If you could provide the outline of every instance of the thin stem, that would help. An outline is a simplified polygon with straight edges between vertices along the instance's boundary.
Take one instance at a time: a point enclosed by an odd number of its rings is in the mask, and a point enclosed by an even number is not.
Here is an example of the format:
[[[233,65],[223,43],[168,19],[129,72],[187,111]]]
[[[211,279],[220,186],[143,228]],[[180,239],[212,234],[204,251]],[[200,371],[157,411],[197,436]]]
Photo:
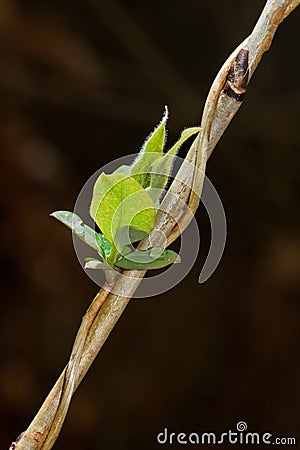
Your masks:
[[[168,243],[173,242],[190,220],[191,214],[185,215],[178,205],[184,200],[194,213],[199,203],[207,160],[241,104],[241,95],[244,88],[243,79],[245,73],[241,75],[239,71],[233,73],[233,80],[228,76],[238,63],[238,58],[243,62],[243,55],[247,55],[247,83],[258,65],[264,52],[269,49],[275,32],[279,25],[299,4],[300,0],[268,0],[250,36],[238,46],[221,68],[212,86],[206,101],[202,118],[202,131],[191,147],[163,202],[164,211],[158,214],[156,227],[151,236],[152,245],[160,245],[161,230],[169,236]],[[72,396],[126,307],[145,274],[145,271],[124,271],[125,279],[118,277],[113,287],[114,293],[110,292],[110,287],[106,286],[97,294],[83,319],[72,349],[70,360],[27,430],[10,446],[11,450],[46,450],[51,449],[58,436],[68,410]],[[147,248],[147,239],[141,243],[141,248]],[[180,220],[181,228],[175,224]],[[234,91],[228,95],[229,88]]]

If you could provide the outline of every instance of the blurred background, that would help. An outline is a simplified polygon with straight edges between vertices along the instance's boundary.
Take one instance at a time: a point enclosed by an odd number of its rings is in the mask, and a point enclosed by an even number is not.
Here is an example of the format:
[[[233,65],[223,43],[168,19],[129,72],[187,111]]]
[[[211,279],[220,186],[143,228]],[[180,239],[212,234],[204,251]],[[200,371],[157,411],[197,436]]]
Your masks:
[[[81,318],[98,289],[81,269],[74,252],[70,232],[48,215],[56,209],[72,209],[81,187],[95,170],[115,158],[138,151],[145,138],[160,118],[165,104],[170,107],[169,142],[174,142],[183,127],[198,124],[209,87],[222,63],[251,30],[264,4],[264,0],[229,0],[217,3],[206,0],[165,1],[105,0],[2,0],[0,6],[0,37],[1,243],[1,301],[0,443],[3,450],[26,428],[66,363]],[[133,299],[76,394],[62,432],[54,449],[91,450],[97,449],[114,450],[157,449],[156,435],[166,427],[171,431],[221,432],[233,429],[239,420],[247,421],[249,431],[269,432],[276,436],[299,436],[300,389],[299,326],[300,237],[299,232],[299,60],[298,55],[299,11],[292,14],[280,28],[269,53],[265,55],[249,87],[244,104],[208,162],[208,174],[221,196],[228,220],[228,240],[221,264],[211,279],[203,285],[198,285],[198,275],[208,250],[210,235],[209,223],[203,207],[197,213],[202,242],[198,263],[182,283],[167,293],[151,299]]]

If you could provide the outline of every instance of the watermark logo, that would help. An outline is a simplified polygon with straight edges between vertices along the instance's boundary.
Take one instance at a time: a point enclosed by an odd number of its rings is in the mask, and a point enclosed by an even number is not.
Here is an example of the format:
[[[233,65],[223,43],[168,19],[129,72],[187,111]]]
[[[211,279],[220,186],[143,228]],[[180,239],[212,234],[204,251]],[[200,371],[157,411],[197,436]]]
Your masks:
[[[238,422],[236,427],[238,431],[242,431],[241,432],[246,430],[247,429],[247,425],[246,422],[242,421],[241,421],[239,422]]]
[[[186,203],[181,200],[175,192],[168,194],[173,196],[172,202],[177,204],[178,208],[190,215],[190,223],[186,230],[181,230],[181,221],[172,216],[172,211],[164,207],[164,201],[160,205],[160,211],[169,216],[182,232],[180,239],[180,263],[171,265],[160,273],[148,272],[146,279],[145,277],[132,297],[141,298],[155,296],[169,290],[185,278],[196,262],[200,247],[200,230],[192,212],[188,210]],[[226,241],[226,234],[227,230],[225,212],[220,198],[215,188],[209,179],[205,176],[201,198],[209,218],[211,227],[211,241],[209,251],[205,262],[202,268],[198,279],[199,283],[203,283],[209,279],[216,269],[222,257]],[[120,158],[109,163],[97,170],[87,181],[81,190],[77,198],[73,212],[80,217],[86,224],[95,230],[95,224],[90,216],[89,211],[95,183],[101,173],[112,173],[121,166],[130,165],[138,156],[134,154]],[[77,257],[82,267],[90,278],[101,287],[105,287],[105,276],[102,270],[92,270],[85,267],[86,258],[91,256],[91,250],[73,234],[73,242]],[[184,160],[178,157],[174,157],[172,174],[176,172],[176,176],[171,174],[170,178],[182,184],[183,179],[177,179],[178,170]],[[109,288],[114,294],[121,294],[120,287],[128,276],[118,273],[119,282]],[[121,210],[128,211],[128,197],[118,207],[115,213],[117,222]],[[167,237],[161,229],[159,239],[161,247],[165,245]],[[151,248],[152,232],[148,237]],[[157,243],[158,231],[155,229],[155,239]],[[143,212],[139,206],[138,215]]]
[[[188,444],[193,445],[224,445],[228,444],[235,445],[266,445],[270,444],[281,445],[296,445],[296,437],[275,436],[269,432],[260,433],[249,431],[246,421],[239,421],[236,425],[236,429],[220,433],[210,432],[201,432],[203,433],[193,432],[188,433],[184,432],[170,432],[167,427],[161,432],[157,434],[157,441],[159,445],[169,444],[184,445]]]

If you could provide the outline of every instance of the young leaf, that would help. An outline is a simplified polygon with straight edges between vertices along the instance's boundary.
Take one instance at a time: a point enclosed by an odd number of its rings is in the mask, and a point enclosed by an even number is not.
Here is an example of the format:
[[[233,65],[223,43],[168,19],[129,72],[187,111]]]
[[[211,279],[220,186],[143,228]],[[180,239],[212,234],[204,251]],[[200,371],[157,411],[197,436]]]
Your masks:
[[[105,263],[97,259],[93,258],[85,258],[86,263],[84,269],[102,270],[104,271],[106,282],[109,284],[113,284],[114,281],[117,274],[115,270],[112,267]]]
[[[131,169],[131,173],[134,177],[145,189],[149,184],[149,174],[151,166],[156,159],[160,157],[163,152],[166,134],[166,123],[168,116],[168,110],[165,106],[165,112],[161,121],[159,124],[146,140],[141,149],[138,157],[133,164]]]
[[[166,250],[162,247],[160,247],[156,246],[151,248],[149,253],[150,257],[155,258],[159,257],[164,255],[165,251]]]
[[[100,252],[105,258],[110,252],[109,244],[106,240],[102,235],[96,232],[82,221],[80,217],[72,212],[68,211],[56,211],[49,215],[58,220],[64,224],[73,231],[72,232],[88,245],[93,248],[98,252]]]
[[[97,244],[98,244],[102,251],[102,253],[107,261],[111,253],[111,245],[102,233],[99,233],[95,232],[95,236]]]
[[[174,263],[179,263],[180,259],[179,255],[175,252],[171,250],[166,250],[162,248],[156,247],[153,255],[153,249],[142,251],[136,250],[120,258],[115,264],[117,266],[124,269],[136,269],[140,270],[153,269],[158,269]]]
[[[173,160],[177,153],[181,145],[189,138],[200,131],[201,128],[197,127],[194,127],[183,130],[179,139],[169,151],[154,162],[151,168],[151,174],[150,189],[158,189],[162,193],[168,181],[169,176],[172,169]]]
[[[116,169],[113,173],[116,174],[121,174],[119,173],[129,175],[131,174],[131,167],[128,165],[122,165]]]
[[[141,230],[138,230],[130,226],[124,226],[122,227],[117,229],[115,236],[115,243],[119,250],[120,251],[125,246],[127,246],[135,242],[137,242],[145,238],[149,233],[146,232]],[[123,254],[123,250],[122,250],[122,254]]]
[[[113,271],[112,267],[105,263],[95,258],[85,258],[85,264],[84,268],[87,269],[94,269],[109,270]]]
[[[116,246],[115,236],[118,230],[124,227],[131,227],[136,230],[149,234],[154,227],[155,215],[155,209],[152,199],[142,187],[133,177],[129,177],[123,174],[116,174],[106,175],[102,173],[97,180],[94,187],[93,196],[90,209],[91,216],[95,221],[113,248],[112,253],[114,257]]]

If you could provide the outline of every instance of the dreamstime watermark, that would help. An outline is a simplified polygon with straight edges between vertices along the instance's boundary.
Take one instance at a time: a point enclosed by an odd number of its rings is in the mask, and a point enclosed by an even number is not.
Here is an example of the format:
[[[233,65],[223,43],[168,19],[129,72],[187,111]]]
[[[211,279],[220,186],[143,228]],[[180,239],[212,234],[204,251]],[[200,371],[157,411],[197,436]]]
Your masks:
[[[162,272],[153,275],[149,272],[133,295],[136,299],[155,296],[169,290],[180,282],[190,272],[197,258],[200,247],[200,233],[198,225],[191,211],[189,211],[185,203],[174,192],[168,196],[173,196],[171,203],[178,205],[176,211],[181,209],[190,215],[190,223],[186,230],[182,230],[180,220],[173,216],[171,210],[164,207],[164,202],[161,203],[160,208],[165,214],[170,216],[176,226],[182,231],[179,254],[181,260],[180,264],[173,264]],[[204,283],[215,271],[221,259],[225,247],[227,227],[224,209],[218,193],[209,179],[205,175],[201,199],[209,217],[211,228],[211,241],[208,254],[199,276],[199,283]],[[101,173],[111,174],[122,165],[130,165],[138,155],[132,154],[115,160],[98,169],[87,181],[79,193],[73,211],[87,224],[95,230],[95,225],[89,214],[89,210],[95,182]],[[85,257],[96,256],[96,252],[73,235],[74,248],[79,261],[86,274],[97,284],[103,288],[105,284],[105,277],[102,270],[85,269]],[[178,178],[178,170],[184,161],[181,157],[174,157],[173,172],[177,174],[169,176],[174,179],[180,184],[188,184],[191,189],[191,179],[189,185],[184,178]],[[122,283],[129,276],[118,273],[119,282],[110,288],[113,293],[119,294]],[[167,238],[161,230],[159,239],[163,247]],[[150,246],[153,236],[157,242],[158,231],[154,230],[149,237]],[[124,206],[126,209],[126,203],[124,199]]]
[[[270,444],[281,445],[296,445],[296,437],[283,437],[273,436],[273,434],[269,432],[260,433],[247,431],[247,423],[243,421],[239,421],[236,425],[236,429],[234,431],[230,430],[221,433],[209,432],[198,433],[194,432],[186,433],[182,432],[174,433],[176,432],[171,432],[166,428],[161,432],[157,434],[157,442],[161,445],[167,444],[194,445],[222,445],[226,444],[237,445],[235,444],[244,445],[266,445]]]

